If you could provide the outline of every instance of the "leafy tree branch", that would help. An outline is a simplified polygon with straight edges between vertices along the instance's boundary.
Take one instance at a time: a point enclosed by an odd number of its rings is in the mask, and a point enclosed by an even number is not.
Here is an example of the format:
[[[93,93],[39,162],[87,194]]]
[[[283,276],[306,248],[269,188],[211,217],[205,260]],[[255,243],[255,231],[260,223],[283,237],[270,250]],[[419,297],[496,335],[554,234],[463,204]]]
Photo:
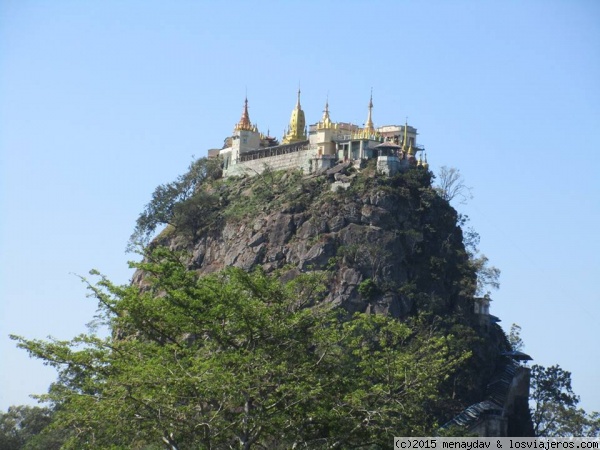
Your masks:
[[[358,314],[341,321],[343,313],[323,302],[322,274],[305,274],[286,284],[260,271],[249,273],[234,269],[202,277],[186,268],[179,255],[159,247],[135,266],[145,273],[143,286],[116,286],[104,277],[91,288],[114,333],[106,339],[84,334],[69,341],[33,340],[13,336],[19,346],[58,370],[59,380],[44,399],[57,409],[53,424],[70,437],[64,448],[141,448],[166,444],[170,448],[290,448],[302,446],[325,448],[355,448],[367,444],[386,446],[395,433],[430,434],[437,426],[425,406],[439,394],[439,386],[468,361],[469,352],[456,352],[453,334],[433,334],[386,316]]]

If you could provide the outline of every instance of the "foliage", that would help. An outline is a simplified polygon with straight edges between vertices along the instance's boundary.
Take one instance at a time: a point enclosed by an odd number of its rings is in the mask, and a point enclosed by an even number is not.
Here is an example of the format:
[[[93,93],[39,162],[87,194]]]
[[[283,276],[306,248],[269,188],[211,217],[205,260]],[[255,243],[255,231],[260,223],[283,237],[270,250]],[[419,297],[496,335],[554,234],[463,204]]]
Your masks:
[[[469,257],[469,263],[476,275],[476,283],[474,293],[475,296],[485,296],[489,297],[490,293],[490,289],[499,289],[500,285],[499,280],[501,272],[497,267],[489,265],[489,258],[480,252],[478,247],[480,240],[479,234],[469,226],[464,233],[464,240],[465,248]],[[459,224],[464,228],[469,219],[464,215],[459,216]]]
[[[272,202],[277,190],[274,185],[277,180],[277,175],[282,175],[272,171],[267,165],[263,173],[255,175],[253,178],[246,179],[241,181],[233,180],[233,182],[238,181],[240,187],[235,191],[231,192],[228,198],[229,201],[224,211],[224,217],[229,220],[238,221],[250,216],[254,216],[261,211]]]
[[[360,283],[358,287],[358,292],[365,298],[370,300],[380,291],[376,283],[372,279],[368,278]]]
[[[572,390],[571,381],[571,372],[563,370],[559,365],[554,365],[547,368],[539,365],[533,365],[531,371],[531,394],[530,398],[532,402],[531,414],[534,426],[534,431],[537,436],[554,436],[558,437],[579,436],[588,436],[595,437],[600,436],[600,413],[594,412],[589,415],[582,409],[578,408],[579,398]]]
[[[225,181],[230,190],[222,215],[229,221],[241,221],[248,218],[252,218],[262,212],[268,212],[276,210],[283,210],[287,212],[300,212],[306,209],[314,198],[321,194],[324,183],[320,180],[303,178],[301,171],[275,171],[267,166],[262,173],[257,174],[253,177],[240,180]]]
[[[489,258],[482,254],[471,259],[472,266],[477,276],[476,296],[489,296],[490,292],[489,288],[494,289],[499,289],[500,285],[499,281],[500,273],[500,269],[489,265]]]
[[[458,215],[458,224],[463,228],[463,242],[468,255],[471,267],[476,274],[476,283],[474,287],[473,295],[481,297],[490,295],[490,289],[499,289],[500,285],[499,280],[500,274],[500,270],[494,266],[489,265],[489,258],[485,255],[479,252],[479,247],[480,238],[478,233],[471,228],[465,228],[468,221],[468,217],[464,215]],[[434,189],[440,197],[449,203],[457,198],[459,204],[464,204],[473,198],[472,189],[466,185],[459,169],[451,167],[443,166],[437,175],[437,183]]]
[[[517,324],[513,323],[511,326],[508,338],[509,343],[513,351],[521,351],[524,347],[524,343],[521,337],[521,332],[522,328]]]
[[[454,351],[453,334],[433,334],[428,329],[409,326],[386,316],[358,314],[341,322],[340,312],[322,303],[323,285],[319,274],[303,275],[285,284],[259,271],[250,273],[234,269],[203,277],[186,269],[183,256],[157,247],[135,266],[145,273],[143,286],[116,286],[102,276],[96,285],[89,285],[114,335],[104,339],[88,333],[67,341],[39,341],[16,337],[20,347],[58,369],[59,380],[44,399],[59,408],[53,426],[70,434],[65,448],[141,448],[163,444],[171,449],[192,448],[352,448],[369,445],[375,448],[387,448],[394,435],[429,435],[436,427],[430,407],[440,397],[439,388],[466,360],[468,353]]]
[[[152,200],[146,205],[144,210],[137,219],[135,230],[130,239],[129,249],[139,244],[143,245],[147,244],[158,226],[169,225],[186,230],[191,226],[197,225],[199,220],[210,208],[216,200],[212,198],[207,198],[207,193],[199,193],[200,186],[208,180],[220,177],[220,159],[201,158],[191,163],[186,173],[178,177],[176,181],[158,186],[152,195]],[[207,205],[203,204],[208,199]]]
[[[6,413],[0,411],[0,448],[4,450],[16,450],[20,449],[29,450],[51,450],[60,448],[63,440],[59,433],[46,429],[51,422],[53,411],[48,408],[34,407],[21,405],[9,407]]]

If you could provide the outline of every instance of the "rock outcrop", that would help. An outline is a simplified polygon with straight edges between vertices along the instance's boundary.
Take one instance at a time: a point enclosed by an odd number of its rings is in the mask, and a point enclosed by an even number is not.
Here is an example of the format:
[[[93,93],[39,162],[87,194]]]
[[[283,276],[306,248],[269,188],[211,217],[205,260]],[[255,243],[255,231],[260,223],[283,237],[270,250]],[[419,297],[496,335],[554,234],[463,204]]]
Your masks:
[[[176,250],[187,250],[190,255],[189,267],[203,273],[214,272],[233,265],[250,271],[258,265],[268,272],[285,269],[303,272],[328,269],[332,275],[327,300],[350,311],[369,311],[405,317],[416,310],[419,301],[445,308],[458,307],[467,297],[475,275],[469,270],[456,212],[434,192],[430,185],[430,174],[423,170],[414,170],[394,178],[381,177],[367,169],[358,176],[348,164],[341,164],[323,173],[306,177],[296,174],[267,173],[257,177],[233,180],[206,188],[210,195],[219,197],[219,205],[205,225],[191,230],[165,233],[155,240]],[[331,186],[342,177],[350,183],[350,188],[332,192]],[[370,279],[376,288],[361,294],[359,286]]]

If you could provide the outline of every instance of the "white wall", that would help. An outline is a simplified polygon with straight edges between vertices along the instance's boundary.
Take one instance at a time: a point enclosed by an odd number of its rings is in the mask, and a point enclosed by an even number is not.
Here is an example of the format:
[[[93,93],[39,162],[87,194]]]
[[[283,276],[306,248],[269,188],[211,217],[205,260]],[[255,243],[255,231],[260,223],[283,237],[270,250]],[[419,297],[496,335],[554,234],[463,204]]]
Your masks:
[[[296,168],[301,168],[305,173],[309,173],[311,165],[310,160],[316,157],[317,153],[316,149],[309,149],[296,152],[263,158],[231,165],[224,173],[224,177],[247,174],[251,176],[261,172],[265,169],[265,164],[274,170],[284,170]]]

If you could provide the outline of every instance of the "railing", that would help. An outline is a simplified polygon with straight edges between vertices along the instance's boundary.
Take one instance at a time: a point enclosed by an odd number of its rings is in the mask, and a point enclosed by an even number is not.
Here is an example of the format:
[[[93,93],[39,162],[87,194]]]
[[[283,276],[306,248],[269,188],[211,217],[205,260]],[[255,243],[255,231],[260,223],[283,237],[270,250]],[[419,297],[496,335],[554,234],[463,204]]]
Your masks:
[[[240,155],[238,162],[243,162],[255,160],[270,157],[294,153],[305,150],[310,150],[309,141],[303,141],[295,143],[282,145],[260,149],[252,150],[242,153]]]

